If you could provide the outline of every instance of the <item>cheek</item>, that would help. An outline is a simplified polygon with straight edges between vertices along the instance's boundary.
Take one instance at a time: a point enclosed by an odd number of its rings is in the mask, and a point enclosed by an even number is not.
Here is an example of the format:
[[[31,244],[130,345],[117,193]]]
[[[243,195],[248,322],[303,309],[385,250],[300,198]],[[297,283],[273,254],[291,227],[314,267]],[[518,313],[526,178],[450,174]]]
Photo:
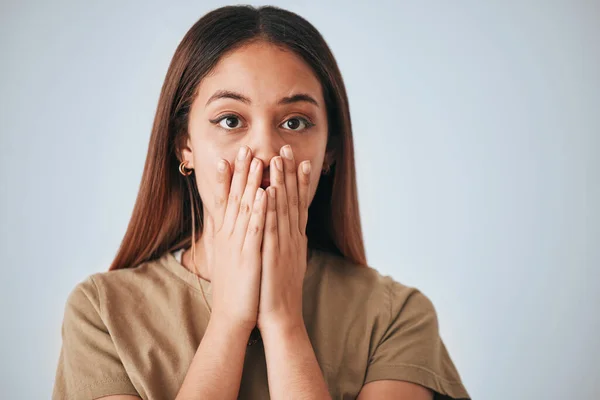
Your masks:
[[[320,170],[315,170],[317,171],[311,171],[310,193],[310,200],[312,201],[313,198],[316,192],[320,178]]]
[[[194,145],[194,165],[199,167],[197,169],[199,176],[197,178],[198,181],[216,181],[218,163],[222,158],[229,162],[232,167],[234,158],[235,160],[236,149],[232,146],[225,146],[214,141],[215,140],[200,139]]]
[[[311,169],[311,178],[309,192],[309,207],[312,202],[313,202],[317,189],[321,176],[321,170],[319,167],[317,170]]]
[[[310,199],[311,203],[316,192],[321,176],[322,169],[323,157],[316,157],[311,159],[310,185]]]
[[[297,143],[290,143],[292,147],[294,152],[294,156],[295,160],[298,165],[305,160],[310,160],[312,169],[313,170],[318,167],[320,169],[322,166],[325,154],[325,143],[320,143],[323,141],[319,138],[310,138],[310,140],[305,140],[301,142]]]
[[[325,146],[320,143],[306,143],[302,145],[292,145],[294,152],[294,157],[298,168],[302,162],[309,159],[311,163],[311,185],[317,185],[323,164],[325,153]]]
[[[217,164],[219,157],[211,152],[204,151],[202,152],[195,152],[194,157],[194,161],[197,186],[198,191],[203,202],[210,207],[210,201],[207,201],[207,197],[210,196],[210,193],[214,193],[215,188],[217,184]]]
[[[211,196],[213,196],[219,185],[228,184],[231,182],[226,182],[222,183],[218,181],[218,176],[217,167],[218,163],[222,158],[229,162],[230,168],[233,174],[234,161],[237,149],[218,149],[205,147],[202,152],[194,152],[194,162],[196,175],[197,187],[198,191],[206,209],[211,210],[212,206]]]

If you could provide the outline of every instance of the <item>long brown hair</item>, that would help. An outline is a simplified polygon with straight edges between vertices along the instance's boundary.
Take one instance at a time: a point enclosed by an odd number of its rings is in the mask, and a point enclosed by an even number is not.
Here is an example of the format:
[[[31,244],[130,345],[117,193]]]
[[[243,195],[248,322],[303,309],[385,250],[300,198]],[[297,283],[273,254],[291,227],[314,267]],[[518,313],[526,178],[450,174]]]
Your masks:
[[[261,40],[292,50],[311,66],[321,84],[326,105],[329,130],[327,151],[333,153],[334,161],[329,174],[321,176],[315,196],[310,206],[307,227],[308,247],[338,254],[357,264],[366,265],[366,259],[358,203],[353,140],[347,95],[341,74],[332,53],[320,33],[307,20],[292,12],[273,6],[254,7],[247,5],[221,7],[209,12],[196,22],[185,35],[175,52],[162,87],[155,116],[141,183],[129,225],[110,270],[134,267],[143,262],[158,258],[165,252],[191,246],[202,232],[203,218],[202,202],[196,186],[195,171],[187,177],[180,174],[178,167],[182,158],[180,150],[186,142],[189,113],[199,83],[212,69],[223,55],[252,41]],[[192,216],[192,203],[195,210]]]

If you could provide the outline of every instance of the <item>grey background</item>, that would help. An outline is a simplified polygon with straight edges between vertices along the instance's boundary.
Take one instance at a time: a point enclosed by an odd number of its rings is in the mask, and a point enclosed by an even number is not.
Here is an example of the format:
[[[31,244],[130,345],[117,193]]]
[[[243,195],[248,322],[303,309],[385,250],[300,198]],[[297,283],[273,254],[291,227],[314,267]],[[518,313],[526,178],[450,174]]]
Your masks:
[[[436,304],[442,336],[469,392],[475,399],[559,399],[600,398],[600,290],[600,161],[600,5],[598,1],[442,1],[384,2],[280,1],[272,3],[302,14],[321,31],[337,58],[348,89],[354,128],[360,200],[369,264],[404,283],[419,287]],[[191,25],[207,11],[227,3],[212,1],[84,1],[2,1],[0,11],[0,291],[2,326],[0,333],[0,397],[8,399],[49,399],[61,342],[60,329],[65,300],[73,286],[91,273],[107,270],[125,231],[137,192],[160,88],[175,48]]]

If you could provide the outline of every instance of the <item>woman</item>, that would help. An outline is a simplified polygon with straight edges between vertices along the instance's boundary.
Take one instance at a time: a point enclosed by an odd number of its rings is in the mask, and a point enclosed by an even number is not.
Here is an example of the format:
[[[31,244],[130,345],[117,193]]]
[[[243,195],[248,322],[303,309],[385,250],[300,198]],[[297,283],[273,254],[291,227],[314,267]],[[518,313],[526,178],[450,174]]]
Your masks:
[[[429,299],[415,288],[407,287],[367,266],[359,217],[350,116],[344,84],[333,55],[317,30],[299,15],[274,7],[228,6],[209,12],[190,29],[176,50],[161,92],[140,190],[124,240],[109,271],[93,274],[76,286],[67,299],[62,330],[63,341],[53,394],[53,399],[225,399],[302,398],[417,399],[469,398],[439,335],[435,310]]]

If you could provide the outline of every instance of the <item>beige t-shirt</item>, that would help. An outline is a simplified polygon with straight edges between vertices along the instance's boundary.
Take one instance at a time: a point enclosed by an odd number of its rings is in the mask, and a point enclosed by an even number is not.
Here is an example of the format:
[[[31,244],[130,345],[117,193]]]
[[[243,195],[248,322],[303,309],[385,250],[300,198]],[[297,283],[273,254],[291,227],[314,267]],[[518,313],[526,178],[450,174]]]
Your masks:
[[[62,328],[62,345],[57,367],[52,400],[87,400],[113,394],[130,394],[153,400],[171,400],[176,397],[209,321],[209,314],[199,287],[201,281],[209,304],[211,300],[211,282],[199,278],[180,263],[181,250],[130,268],[96,273],[77,284],[70,294],[66,303]],[[386,379],[411,381],[436,391],[436,399],[469,399],[468,394],[439,335],[436,312],[430,300],[417,289],[403,285],[371,268],[355,265],[343,258],[324,251],[313,250],[308,262],[303,289],[303,315],[312,346],[333,399],[355,399],[363,385],[371,381]],[[269,399],[266,361],[262,341],[247,347],[238,399]]]

